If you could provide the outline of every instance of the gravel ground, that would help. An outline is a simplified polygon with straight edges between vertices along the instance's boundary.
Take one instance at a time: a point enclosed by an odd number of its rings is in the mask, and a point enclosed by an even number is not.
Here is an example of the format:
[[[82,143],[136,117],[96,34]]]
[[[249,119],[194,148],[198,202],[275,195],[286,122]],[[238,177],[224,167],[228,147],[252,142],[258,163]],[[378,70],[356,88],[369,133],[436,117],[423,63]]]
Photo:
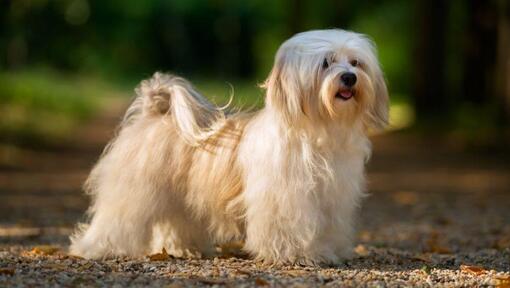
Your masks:
[[[141,259],[114,259],[102,261],[91,261],[67,255],[68,236],[74,224],[82,218],[89,200],[80,192],[80,185],[111,132],[116,119],[100,118],[83,128],[75,144],[51,150],[37,151],[4,145],[0,145],[0,287],[21,286],[141,286],[168,287],[193,286],[356,286],[378,287],[417,286],[471,287],[480,286],[510,287],[510,157],[508,151],[498,150],[468,152],[464,147],[452,146],[448,140],[424,139],[411,135],[391,134],[374,138],[374,156],[369,166],[370,196],[365,202],[360,212],[358,240],[354,258],[331,267],[270,266],[251,260],[233,245],[226,247],[213,259],[174,259],[163,254]]]
[[[164,261],[151,261],[147,259],[116,259],[104,261],[90,261],[73,257],[59,251],[47,255],[33,252],[30,247],[18,246],[2,247],[1,260],[0,284],[7,286],[58,286],[91,286],[116,285],[120,287],[131,286],[169,286],[176,287],[193,285],[200,286],[287,286],[367,286],[371,287],[400,286],[488,286],[509,283],[510,279],[508,272],[501,272],[504,266],[508,266],[509,251],[499,252],[489,249],[471,253],[460,253],[456,255],[417,254],[402,250],[389,248],[379,248],[363,246],[363,253],[354,259],[334,267],[267,266],[247,259],[232,257],[197,260],[169,259]],[[476,262],[492,269],[486,271],[474,266],[459,268],[460,264]]]

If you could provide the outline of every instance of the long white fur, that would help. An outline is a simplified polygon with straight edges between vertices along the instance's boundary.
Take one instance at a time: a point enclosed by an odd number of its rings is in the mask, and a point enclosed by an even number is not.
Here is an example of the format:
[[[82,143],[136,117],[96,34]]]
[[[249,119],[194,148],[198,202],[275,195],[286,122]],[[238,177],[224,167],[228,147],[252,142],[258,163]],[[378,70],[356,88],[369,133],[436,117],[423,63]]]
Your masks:
[[[229,113],[212,105],[183,78],[157,73],[149,80],[143,81],[137,91],[138,96],[128,110],[116,137],[108,146],[86,182],[85,190],[94,200],[89,210],[90,224],[80,224],[72,239],[71,252],[89,259],[121,255],[137,257],[166,248],[174,256],[190,257],[212,253],[214,245],[234,240],[245,240],[244,249],[257,258],[268,262],[313,264],[334,263],[349,255],[352,247],[356,210],[364,194],[364,164],[371,153],[366,130],[381,128],[387,123],[388,95],[373,45],[365,36],[342,30],[317,30],[298,34],[284,43],[277,53],[273,70],[264,85],[267,90],[265,107],[254,114]],[[336,99],[335,94],[341,88],[340,75],[347,71],[355,73],[358,79],[355,98],[346,101]],[[355,67],[349,64],[355,59],[361,64]],[[328,59],[329,67],[323,68],[324,59]]]

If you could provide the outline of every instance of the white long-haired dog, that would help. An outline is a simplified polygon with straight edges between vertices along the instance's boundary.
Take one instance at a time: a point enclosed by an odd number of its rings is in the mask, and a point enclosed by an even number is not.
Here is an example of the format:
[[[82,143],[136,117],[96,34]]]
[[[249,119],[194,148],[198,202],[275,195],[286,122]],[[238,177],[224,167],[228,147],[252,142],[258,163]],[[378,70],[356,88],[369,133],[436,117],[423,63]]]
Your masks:
[[[108,146],[86,182],[85,189],[94,199],[89,211],[91,218],[90,224],[82,224],[72,238],[71,253],[88,258],[99,258],[118,255],[141,256],[164,248],[174,256],[185,257],[212,252],[215,245],[234,240],[243,240],[245,250],[258,259],[276,263],[296,263],[311,264],[336,262],[352,250],[354,214],[364,193],[364,164],[371,153],[366,130],[383,128],[388,119],[388,95],[384,79],[375,54],[374,46],[364,35],[341,30],[317,30],[297,34],[285,42],[278,50],[273,68],[263,88],[267,89],[265,107],[256,113],[230,113],[213,105],[195,90],[187,80],[172,75],[157,73],[150,79],[142,82],[136,91],[138,96],[128,109],[117,136]]]

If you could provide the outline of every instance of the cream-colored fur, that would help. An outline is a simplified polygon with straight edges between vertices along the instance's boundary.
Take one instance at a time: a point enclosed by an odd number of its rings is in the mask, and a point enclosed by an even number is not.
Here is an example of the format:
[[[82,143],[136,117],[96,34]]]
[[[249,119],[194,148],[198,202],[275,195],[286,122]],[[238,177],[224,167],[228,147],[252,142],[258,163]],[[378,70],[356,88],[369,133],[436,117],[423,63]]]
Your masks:
[[[267,91],[265,108],[255,113],[232,113],[215,107],[182,78],[157,72],[150,80],[143,81],[137,91],[138,96],[128,110],[117,136],[108,146],[87,180],[85,188],[94,200],[89,210],[90,224],[81,224],[72,238],[71,252],[87,258],[98,258],[120,255],[137,257],[166,248],[171,254],[181,257],[191,257],[211,253],[215,245],[234,240],[244,240],[246,250],[255,257],[269,262],[310,264],[333,263],[349,255],[352,246],[355,212],[364,193],[364,163],[370,155],[370,143],[366,134],[368,129],[382,128],[387,121],[387,91],[372,43],[360,34],[341,30],[318,30],[298,34],[285,42],[277,53],[273,70],[264,85]],[[354,73],[358,80],[350,91],[355,95],[347,100],[337,98],[338,91],[346,91],[339,77],[346,72]]]

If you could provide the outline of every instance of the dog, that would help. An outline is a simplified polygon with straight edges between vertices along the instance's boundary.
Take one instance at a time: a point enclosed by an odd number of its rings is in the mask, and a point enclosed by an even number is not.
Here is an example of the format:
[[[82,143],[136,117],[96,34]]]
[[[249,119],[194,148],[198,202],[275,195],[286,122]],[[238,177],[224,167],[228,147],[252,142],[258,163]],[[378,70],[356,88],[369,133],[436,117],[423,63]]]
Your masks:
[[[376,55],[375,45],[365,35],[338,29],[306,31],[295,35],[283,43],[277,52],[272,70],[262,86],[266,93],[264,108],[254,112],[236,112],[214,106],[186,80],[169,74],[155,73],[153,77],[142,82],[136,90],[137,96],[127,111],[116,136],[108,145],[87,179],[83,189],[94,199],[88,212],[90,219],[88,224],[80,224],[71,238],[70,253],[87,258],[101,258],[119,256],[139,257],[165,249],[174,257],[198,257],[213,254],[216,246],[231,241],[242,241],[244,250],[258,260],[273,263],[290,263],[308,265],[335,263],[349,256],[352,252],[356,212],[365,193],[364,165],[370,156],[371,146],[367,132],[383,129],[388,121],[388,94],[385,80]]]

